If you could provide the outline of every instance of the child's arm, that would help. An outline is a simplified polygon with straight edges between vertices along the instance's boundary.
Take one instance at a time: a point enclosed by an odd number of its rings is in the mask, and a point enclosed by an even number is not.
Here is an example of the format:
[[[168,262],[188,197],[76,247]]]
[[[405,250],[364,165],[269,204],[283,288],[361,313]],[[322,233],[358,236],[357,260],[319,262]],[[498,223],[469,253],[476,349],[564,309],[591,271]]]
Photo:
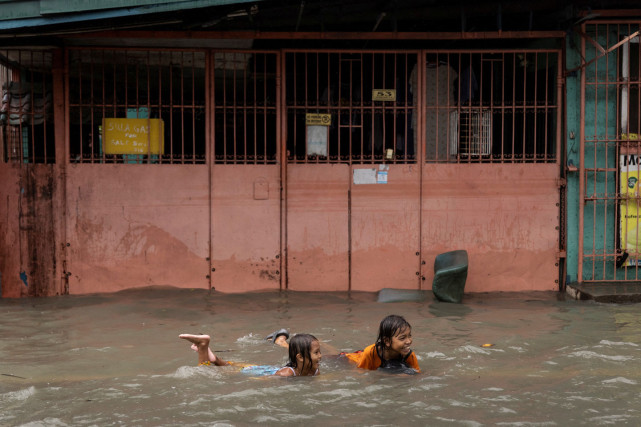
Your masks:
[[[273,375],[278,376],[286,377],[295,376],[295,373],[293,369],[287,366],[280,369]]]

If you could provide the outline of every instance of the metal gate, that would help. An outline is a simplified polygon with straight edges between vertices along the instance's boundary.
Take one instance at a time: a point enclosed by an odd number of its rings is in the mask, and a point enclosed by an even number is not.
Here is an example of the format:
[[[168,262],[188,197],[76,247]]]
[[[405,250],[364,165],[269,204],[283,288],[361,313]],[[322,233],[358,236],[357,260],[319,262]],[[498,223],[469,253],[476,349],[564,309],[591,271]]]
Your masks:
[[[287,141],[286,222],[288,288],[295,290],[375,290],[385,287],[416,288],[418,284],[420,240],[419,227],[420,169],[417,160],[417,135],[415,129],[417,94],[418,52],[354,51],[287,51],[284,55],[285,113]]]
[[[211,262],[212,287],[219,291],[238,292],[281,287],[281,216],[280,165],[277,158],[280,135],[278,123],[280,65],[278,53],[272,52],[218,52],[212,52],[210,97],[213,116],[210,138],[213,143],[211,162]]]
[[[641,153],[640,124],[640,65],[639,22],[628,23],[601,21],[582,24],[581,49],[582,61],[579,67],[581,75],[580,127],[579,192],[578,280],[587,282],[602,281],[632,281],[640,279],[639,262],[641,255],[639,248],[639,157]]]

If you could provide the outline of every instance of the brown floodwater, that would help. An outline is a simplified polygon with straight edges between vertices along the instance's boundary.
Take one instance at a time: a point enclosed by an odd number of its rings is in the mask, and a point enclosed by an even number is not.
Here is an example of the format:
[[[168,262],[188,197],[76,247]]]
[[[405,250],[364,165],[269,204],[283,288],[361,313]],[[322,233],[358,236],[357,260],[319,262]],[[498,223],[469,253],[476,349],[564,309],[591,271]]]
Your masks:
[[[439,303],[430,296],[423,302],[378,303],[376,293],[316,293],[272,292],[235,294],[168,288],[144,288],[116,293],[39,299],[0,300],[0,426],[44,426],[115,425],[140,426],[267,425],[434,425],[438,426],[641,425],[641,304],[615,305],[570,300],[555,292],[466,294],[463,304]],[[263,365],[282,365],[286,359],[285,350],[264,340],[266,334],[282,327],[313,334],[323,342],[323,359],[319,377],[290,378],[262,377],[243,374],[235,367],[196,367],[197,356],[178,335],[182,333],[206,333],[213,336],[212,349],[227,360]],[[413,346],[423,372],[415,376],[358,370],[343,359],[329,356],[337,350],[359,350],[374,342],[380,320],[388,314],[401,314],[412,324]]]

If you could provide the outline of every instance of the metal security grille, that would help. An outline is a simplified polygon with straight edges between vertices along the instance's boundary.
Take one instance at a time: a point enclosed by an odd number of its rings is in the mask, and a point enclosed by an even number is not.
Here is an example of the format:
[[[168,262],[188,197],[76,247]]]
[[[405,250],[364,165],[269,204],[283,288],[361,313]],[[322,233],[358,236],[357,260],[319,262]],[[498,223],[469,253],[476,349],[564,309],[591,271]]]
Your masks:
[[[0,84],[2,100],[0,106],[0,142],[4,162],[37,163],[55,163],[55,148],[54,139],[52,85],[52,53],[48,51],[28,50],[0,50]]]
[[[111,49],[70,49],[69,54],[69,146],[70,161],[76,163],[170,163],[187,164],[206,163],[206,52],[183,50],[176,51]]]
[[[581,158],[579,162],[580,181],[579,246],[579,281],[628,281],[641,279],[639,268],[641,253],[639,242],[641,235],[639,228],[639,156],[641,152],[640,123],[641,112],[639,95],[641,84],[640,74],[641,60],[639,38],[640,22],[627,23],[602,21],[582,25],[581,48],[583,60],[581,64]]]
[[[426,52],[425,57],[424,114],[426,137],[426,162],[554,163],[557,157],[557,133],[560,125],[559,114],[559,100],[557,81],[561,64],[560,51],[523,51],[477,52],[468,51]]]
[[[352,164],[387,163],[415,163],[417,151],[416,119],[417,79],[417,52],[290,51],[285,54],[286,118],[288,161],[294,163],[348,163]]]
[[[215,52],[213,56],[214,118],[214,139],[215,163],[232,164],[277,164],[277,110],[279,95],[277,91],[277,80],[279,66],[277,53],[265,52]]]

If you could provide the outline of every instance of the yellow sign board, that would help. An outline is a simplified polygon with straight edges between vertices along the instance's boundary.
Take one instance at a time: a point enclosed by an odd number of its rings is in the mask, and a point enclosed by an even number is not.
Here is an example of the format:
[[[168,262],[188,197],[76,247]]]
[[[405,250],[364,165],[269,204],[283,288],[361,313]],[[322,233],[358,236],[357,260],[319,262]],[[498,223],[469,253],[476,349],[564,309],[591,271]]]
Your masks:
[[[137,155],[154,154],[158,155],[164,153],[164,124],[162,119],[153,119],[105,118],[102,126],[104,150],[105,154],[120,154]]]
[[[372,101],[396,101],[396,90],[394,89],[373,89],[372,94]]]
[[[306,126],[331,126],[331,114],[322,114],[306,113]]]
[[[629,256],[623,265],[629,266],[640,265],[641,257],[641,228],[639,228],[640,210],[640,185],[641,157],[635,149],[630,150],[622,148],[619,161],[620,177],[620,192],[622,196],[620,211],[620,246],[622,251],[627,252]]]

